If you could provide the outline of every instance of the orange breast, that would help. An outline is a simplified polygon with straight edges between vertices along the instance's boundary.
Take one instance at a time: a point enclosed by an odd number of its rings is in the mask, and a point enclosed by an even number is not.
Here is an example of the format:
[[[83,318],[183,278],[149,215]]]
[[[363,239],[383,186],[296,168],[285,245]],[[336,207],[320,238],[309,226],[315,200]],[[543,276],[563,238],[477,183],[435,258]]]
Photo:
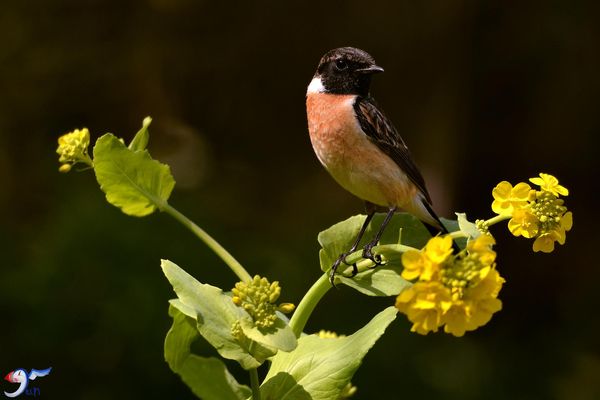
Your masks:
[[[355,120],[353,108],[353,103],[356,96],[352,95],[336,95],[324,93],[312,93],[307,96],[307,107],[308,125],[311,141],[314,149],[320,161],[327,169],[334,164],[343,161],[343,157],[351,143],[348,141],[353,137],[348,137],[347,132],[355,130],[357,124]]]
[[[359,198],[383,206],[395,206],[410,208],[419,192],[397,164],[377,147],[363,132],[357,120],[353,106],[355,95],[338,95],[323,93],[308,93],[307,98],[307,112],[310,137],[314,149],[320,161],[339,184]]]

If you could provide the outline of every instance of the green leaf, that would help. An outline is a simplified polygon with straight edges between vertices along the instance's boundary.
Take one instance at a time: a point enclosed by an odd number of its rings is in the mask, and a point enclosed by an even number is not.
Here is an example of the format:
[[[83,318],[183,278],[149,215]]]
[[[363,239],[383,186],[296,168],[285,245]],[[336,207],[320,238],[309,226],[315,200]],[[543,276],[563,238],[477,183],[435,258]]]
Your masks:
[[[152,121],[152,117],[146,117],[143,121],[143,126],[136,134],[130,143],[128,148],[133,151],[141,151],[145,150],[148,144],[149,139],[149,135],[148,128]]]
[[[133,151],[124,146],[122,141],[111,134],[105,134],[97,140],[93,150],[94,158],[94,168],[97,180],[105,194],[108,202],[120,208],[125,214],[133,216],[143,216],[153,213],[157,208],[161,209],[166,203],[174,187],[175,183],[168,166],[152,159],[147,150]]]
[[[407,213],[402,213],[395,217],[395,222],[401,231],[401,237],[398,243],[418,249],[423,248],[431,237],[431,235],[423,223],[418,219],[412,215]],[[383,240],[381,244],[385,244]]]
[[[337,399],[344,388],[360,365],[365,355],[383,333],[387,327],[396,318],[396,308],[389,307],[377,315],[364,327],[350,336],[331,339],[322,339],[315,335],[307,335],[300,338],[296,350],[290,353],[280,352],[272,359],[271,367],[261,388],[262,400],[298,400],[302,399],[323,400]]]
[[[241,324],[250,317],[244,310],[234,304],[231,297],[218,288],[207,284],[202,284],[175,264],[167,260],[162,260],[161,266],[165,275],[171,284],[179,300],[171,300],[171,305],[186,315],[197,320],[197,327],[200,333],[219,353],[222,357],[238,361],[244,369],[256,368],[268,358],[276,354],[278,348],[269,344],[274,343],[286,348],[290,347],[287,330],[291,328],[276,329],[270,334],[255,337],[260,338],[265,337],[263,342],[252,340],[246,336],[239,338],[232,335],[232,327],[237,321]]]
[[[386,228],[378,246],[374,247],[373,252],[385,256],[386,265],[361,272],[352,278],[337,274],[339,281],[367,295],[374,296],[390,296],[398,294],[411,284],[400,276],[403,267],[400,260],[401,252],[392,247],[400,243],[404,245],[419,248],[423,247],[431,236],[421,221],[408,213],[397,213],[392,219]],[[322,247],[319,254],[320,258],[320,266],[323,271],[328,271],[340,255],[349,250],[355,240],[366,217],[362,215],[358,215],[336,224],[319,234],[318,240]],[[358,248],[360,253],[365,244],[375,236],[386,214],[376,214],[367,228]],[[342,264],[337,272],[348,272],[352,270]]]
[[[348,218],[344,221],[338,223],[319,233],[318,237],[318,241],[322,248],[319,253],[321,270],[325,272],[329,270],[337,258],[343,253],[349,250],[355,240],[366,217],[365,215],[359,215]]]
[[[357,215],[334,225],[318,234],[318,240],[322,248],[319,254],[320,258],[321,269],[325,272],[329,270],[333,264],[341,254],[348,251],[354,242],[366,217],[365,215]],[[409,214],[405,213],[398,213],[392,218],[383,234],[379,243],[381,245],[400,243],[411,247],[420,248],[425,245],[431,236],[421,221]],[[358,249],[362,248],[375,236],[385,217],[384,213],[377,213],[367,228],[359,245]],[[377,247],[375,247],[373,252],[377,253]]]
[[[340,282],[364,294],[371,296],[393,296],[397,295],[407,288],[413,285],[401,277],[402,266],[396,265],[391,265],[388,260],[388,264],[370,269],[360,273],[353,277],[346,277],[342,275],[337,275]]]
[[[240,322],[241,327],[245,335],[250,339],[269,347],[289,352],[295,349],[297,345],[297,340],[295,334],[288,324],[280,318],[277,318],[274,326],[267,329],[260,329],[249,319],[242,319]]]
[[[173,324],[166,337],[164,347],[165,359],[173,371],[178,374],[195,395],[205,400],[242,400],[248,398],[251,394],[251,389],[244,385],[239,384],[227,369],[222,361],[214,357],[206,358],[191,353],[191,346],[194,341],[199,338],[199,333],[196,327],[196,322],[173,307],[169,307],[169,314],[173,319]]]

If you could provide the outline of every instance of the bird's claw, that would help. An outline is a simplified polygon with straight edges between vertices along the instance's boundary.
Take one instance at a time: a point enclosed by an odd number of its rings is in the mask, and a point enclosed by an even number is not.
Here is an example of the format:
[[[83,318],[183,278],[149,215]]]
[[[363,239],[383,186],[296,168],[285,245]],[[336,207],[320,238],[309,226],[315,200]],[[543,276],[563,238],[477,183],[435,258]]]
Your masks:
[[[375,245],[377,245],[377,243],[369,243],[364,247],[362,256],[364,259],[368,259],[372,261],[375,265],[374,267],[380,266],[384,264],[381,256],[377,254],[373,254],[372,250]]]
[[[347,263],[345,259],[350,254],[348,253],[342,253],[334,263],[330,271],[329,276],[329,280],[332,286],[336,287],[335,283],[334,282],[336,272],[341,263],[343,263],[349,266],[352,266],[352,272],[350,276],[350,277],[354,277],[358,272],[358,269],[356,263],[350,264]]]

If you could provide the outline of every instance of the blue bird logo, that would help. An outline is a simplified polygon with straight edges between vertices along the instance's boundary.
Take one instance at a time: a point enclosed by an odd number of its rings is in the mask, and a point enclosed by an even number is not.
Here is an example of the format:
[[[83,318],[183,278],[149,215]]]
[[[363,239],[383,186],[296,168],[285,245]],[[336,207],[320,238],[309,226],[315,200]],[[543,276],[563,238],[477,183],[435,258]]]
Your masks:
[[[24,369],[20,368],[10,372],[6,375],[4,379],[12,383],[19,383],[19,386],[16,391],[12,392],[4,392],[5,397],[13,398],[18,396],[22,394],[26,389],[30,380],[34,380],[39,377],[43,377],[48,375],[51,371],[52,367],[42,370],[32,369],[29,373]]]

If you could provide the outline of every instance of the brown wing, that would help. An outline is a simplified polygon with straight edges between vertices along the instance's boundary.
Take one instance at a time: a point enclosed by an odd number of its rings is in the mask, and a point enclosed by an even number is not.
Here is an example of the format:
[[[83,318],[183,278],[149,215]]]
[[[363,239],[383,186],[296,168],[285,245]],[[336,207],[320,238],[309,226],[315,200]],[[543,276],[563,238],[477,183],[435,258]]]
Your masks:
[[[415,164],[407,147],[400,135],[389,119],[380,111],[372,99],[368,98],[358,97],[354,104],[354,109],[359,122],[362,129],[368,137],[406,173],[409,178],[417,187],[422,193],[428,203],[431,204],[431,199],[425,185],[425,182],[419,170]]]

